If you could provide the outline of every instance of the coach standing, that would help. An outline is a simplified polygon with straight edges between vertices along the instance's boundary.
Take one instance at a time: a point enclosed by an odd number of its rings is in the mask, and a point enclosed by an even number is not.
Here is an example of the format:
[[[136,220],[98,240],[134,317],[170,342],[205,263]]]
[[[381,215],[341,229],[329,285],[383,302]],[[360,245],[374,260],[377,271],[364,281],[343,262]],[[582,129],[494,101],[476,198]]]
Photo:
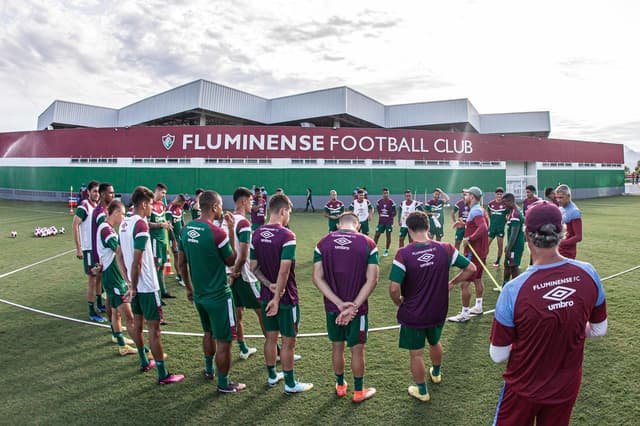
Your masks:
[[[556,201],[558,202],[562,216],[562,222],[566,227],[566,231],[565,238],[560,241],[559,248],[560,254],[568,258],[575,259],[577,252],[577,243],[582,240],[582,228],[581,213],[578,207],[571,200],[571,191],[568,185],[558,185],[555,191],[556,195]]]
[[[545,201],[530,207],[525,219],[527,243],[533,259],[533,265],[505,286],[497,301],[491,336],[490,355],[494,362],[508,361],[504,376],[504,385],[497,405],[494,425],[533,424],[534,418],[538,425],[550,424],[559,425],[569,424],[572,409],[578,394],[581,382],[585,337],[603,336],[607,329],[607,317],[604,291],[599,277],[592,265],[562,257],[557,249],[562,237],[562,213],[554,204]]]

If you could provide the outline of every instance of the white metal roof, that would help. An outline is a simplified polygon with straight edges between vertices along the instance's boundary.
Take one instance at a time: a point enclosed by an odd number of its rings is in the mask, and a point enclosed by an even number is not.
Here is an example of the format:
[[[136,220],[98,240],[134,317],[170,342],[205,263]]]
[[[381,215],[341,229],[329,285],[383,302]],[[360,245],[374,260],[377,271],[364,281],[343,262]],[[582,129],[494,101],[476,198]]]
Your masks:
[[[200,79],[141,100],[120,109],[102,107],[56,100],[38,117],[38,129],[44,129],[51,125],[94,127],[121,127],[138,125],[189,111],[209,112],[250,122],[268,125],[303,121],[321,117],[349,116],[378,127],[387,128],[426,127],[439,125],[464,124],[479,133],[550,133],[550,120],[548,111],[495,114],[480,114],[468,99],[462,99],[394,105],[385,105],[349,87],[336,87],[271,99],[267,99],[212,82]]]

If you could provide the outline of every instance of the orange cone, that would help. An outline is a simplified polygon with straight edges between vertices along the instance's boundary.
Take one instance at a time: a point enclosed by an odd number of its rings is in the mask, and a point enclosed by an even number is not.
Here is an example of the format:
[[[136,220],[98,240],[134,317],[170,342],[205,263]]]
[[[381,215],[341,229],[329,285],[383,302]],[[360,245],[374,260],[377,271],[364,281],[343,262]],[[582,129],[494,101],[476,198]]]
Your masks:
[[[169,255],[167,255],[167,259],[163,266],[163,274],[166,275],[170,275],[174,274],[171,263],[171,259]]]

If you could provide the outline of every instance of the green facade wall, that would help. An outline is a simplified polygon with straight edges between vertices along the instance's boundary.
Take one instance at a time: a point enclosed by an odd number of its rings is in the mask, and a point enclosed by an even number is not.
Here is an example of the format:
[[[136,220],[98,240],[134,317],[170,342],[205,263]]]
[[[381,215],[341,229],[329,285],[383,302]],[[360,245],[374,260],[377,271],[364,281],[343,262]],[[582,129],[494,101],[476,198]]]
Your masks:
[[[538,187],[541,191],[546,187],[555,187],[560,184],[566,184],[573,189],[601,188],[614,187],[624,187],[624,170],[538,170]]]
[[[306,187],[311,187],[315,194],[323,194],[334,188],[340,194],[348,194],[357,186],[363,186],[373,193],[379,192],[383,186],[389,187],[391,193],[399,194],[408,188],[418,193],[431,192],[437,186],[448,192],[457,193],[465,186],[476,185],[490,192],[497,186],[505,186],[505,170],[495,169],[478,170],[460,169],[442,169],[358,168],[347,166],[340,168],[291,168],[285,169],[263,168],[137,168],[97,166],[93,168],[87,167],[11,167],[0,167],[0,188],[57,191],[68,191],[71,184],[76,191],[81,184],[92,180],[112,182],[117,192],[130,193],[138,184],[152,187],[160,181],[168,185],[170,193],[193,193],[195,188],[201,187],[214,189],[223,194],[230,194],[239,185],[250,186],[254,184],[264,186],[271,192],[281,186],[289,195],[304,195]]]

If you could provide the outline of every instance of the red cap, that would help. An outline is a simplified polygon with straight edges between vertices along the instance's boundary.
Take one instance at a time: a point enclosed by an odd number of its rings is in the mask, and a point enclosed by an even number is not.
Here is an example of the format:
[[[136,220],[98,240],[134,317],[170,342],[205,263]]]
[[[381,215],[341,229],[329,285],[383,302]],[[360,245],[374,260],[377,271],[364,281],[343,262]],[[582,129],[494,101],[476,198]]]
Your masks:
[[[526,212],[525,221],[527,232],[537,232],[543,226],[547,224],[552,224],[556,227],[556,232],[561,232],[562,228],[562,214],[559,208],[555,204],[545,201],[540,201],[531,205]]]

